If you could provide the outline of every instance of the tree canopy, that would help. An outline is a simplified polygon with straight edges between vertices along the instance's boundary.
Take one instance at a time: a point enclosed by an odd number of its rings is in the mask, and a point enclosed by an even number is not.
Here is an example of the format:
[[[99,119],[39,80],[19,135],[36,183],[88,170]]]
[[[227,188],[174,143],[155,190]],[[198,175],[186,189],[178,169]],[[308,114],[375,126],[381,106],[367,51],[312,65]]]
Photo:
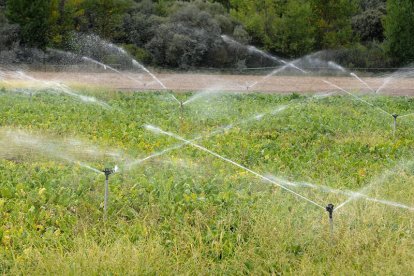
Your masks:
[[[414,19],[413,12],[413,1],[409,0],[235,0],[200,0],[186,1],[164,0],[0,0],[0,47],[9,48],[17,46],[43,48],[48,47],[71,50],[73,38],[77,34],[97,34],[102,38],[121,45],[135,57],[152,65],[180,68],[188,68],[202,66],[222,67],[251,65],[253,60],[249,58],[242,44],[252,44],[270,53],[287,58],[295,58],[317,51],[329,49],[341,52],[341,58],[349,57],[348,62],[354,65],[369,66],[372,62],[359,62],[352,56],[363,54],[377,61],[392,59],[395,64],[402,64],[413,60]],[[238,43],[230,45],[221,38],[224,34]]]
[[[387,16],[385,20],[385,33],[387,40],[386,44],[388,53],[394,58],[397,63],[408,63],[414,61],[414,2],[411,0],[388,0],[387,5]]]

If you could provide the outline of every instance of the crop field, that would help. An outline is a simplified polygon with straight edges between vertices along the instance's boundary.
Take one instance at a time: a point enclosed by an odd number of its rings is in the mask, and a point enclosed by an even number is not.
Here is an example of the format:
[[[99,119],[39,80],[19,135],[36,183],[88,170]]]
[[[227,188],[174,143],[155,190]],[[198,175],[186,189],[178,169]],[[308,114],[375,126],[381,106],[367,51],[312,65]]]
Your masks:
[[[298,275],[321,274],[366,274],[409,275],[414,269],[414,116],[399,117],[394,130],[394,119],[386,113],[403,115],[414,113],[414,98],[377,95],[361,95],[356,98],[341,92],[320,95],[240,93],[204,94],[153,92],[120,92],[90,89],[81,92],[90,100],[83,102],[69,94],[57,94],[40,88],[34,93],[4,87],[0,92],[0,274],[97,274],[203,274],[291,274]],[[116,168],[109,177],[107,211],[104,210],[105,180],[104,168]],[[329,203],[335,206],[332,223],[325,208]],[[189,103],[180,107],[179,102]]]

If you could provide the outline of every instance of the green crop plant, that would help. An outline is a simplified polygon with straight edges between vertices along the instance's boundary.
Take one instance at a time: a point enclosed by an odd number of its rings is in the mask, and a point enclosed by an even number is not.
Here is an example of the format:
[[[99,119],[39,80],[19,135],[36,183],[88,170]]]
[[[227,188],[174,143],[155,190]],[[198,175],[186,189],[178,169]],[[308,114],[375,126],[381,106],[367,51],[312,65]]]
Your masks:
[[[394,139],[391,120],[371,107],[348,96],[337,95],[320,99],[302,95],[242,94],[227,94],[191,102],[181,112],[167,94],[160,92],[141,93],[84,91],[110,104],[110,110],[97,105],[83,103],[66,96],[38,92],[31,100],[23,95],[5,91],[0,98],[1,153],[0,168],[0,273],[9,274],[321,274],[410,274],[413,270],[414,211],[357,198],[334,214],[334,231],[331,237],[327,212],[315,207],[285,191],[196,148],[185,145],[130,167],[126,165],[181,143],[173,138],[148,132],[143,126],[149,123],[189,139],[207,136],[221,127],[232,126],[218,134],[196,140],[198,144],[261,174],[272,175],[297,183],[312,183],[340,190],[363,191],[366,196],[412,206],[414,201],[414,170],[412,165],[414,145],[414,126],[411,118],[401,119]],[[414,112],[413,100],[401,97],[363,97],[376,105],[399,114]],[[319,203],[339,205],[349,196],[300,186],[290,186],[293,190]],[[121,171],[111,176],[107,219],[103,220],[104,175],[84,168],[81,163],[102,170],[109,165],[119,165]],[[72,149],[63,145],[76,138],[102,149],[102,155],[89,156],[86,148]],[[12,135],[18,131],[29,133],[41,141],[54,141],[40,146],[24,146]],[[185,93],[176,96],[183,101],[193,94]],[[55,146],[59,154],[52,154],[50,144]],[[82,163],[63,158],[68,154]],[[283,110],[272,114],[272,110],[284,106]],[[118,158],[112,155],[112,151],[119,152]]]

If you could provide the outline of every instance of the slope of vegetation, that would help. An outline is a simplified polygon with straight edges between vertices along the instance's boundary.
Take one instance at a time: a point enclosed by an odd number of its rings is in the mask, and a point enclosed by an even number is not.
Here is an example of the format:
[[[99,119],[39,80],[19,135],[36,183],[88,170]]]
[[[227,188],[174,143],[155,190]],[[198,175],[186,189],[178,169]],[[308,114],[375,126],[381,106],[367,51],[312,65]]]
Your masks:
[[[71,98],[38,92],[31,97],[4,89],[0,92],[1,129],[0,192],[0,272],[14,274],[177,274],[282,274],[410,274],[413,269],[414,212],[358,198],[334,213],[334,234],[330,236],[327,212],[322,209],[217,158],[188,145],[143,162],[130,163],[181,142],[173,138],[148,132],[142,125],[149,123],[187,138],[196,138],[233,123],[234,128],[196,142],[259,173],[297,182],[307,182],[338,189],[358,191],[362,188],[367,196],[412,205],[414,197],[414,172],[411,160],[414,147],[413,125],[409,118],[400,120],[396,136],[392,134],[392,120],[364,104],[344,96],[321,98],[251,94],[225,95],[200,99],[185,106],[183,114],[169,95],[161,93],[87,92],[109,103],[111,109],[75,101]],[[301,186],[287,187],[323,206],[329,203],[338,205],[346,200],[347,196]],[[398,114],[413,112],[413,99],[366,96],[366,100]],[[110,177],[109,210],[107,220],[103,220],[104,175],[85,168],[85,164],[98,169],[119,165],[120,172]],[[179,94],[180,101],[189,98],[192,94]]]

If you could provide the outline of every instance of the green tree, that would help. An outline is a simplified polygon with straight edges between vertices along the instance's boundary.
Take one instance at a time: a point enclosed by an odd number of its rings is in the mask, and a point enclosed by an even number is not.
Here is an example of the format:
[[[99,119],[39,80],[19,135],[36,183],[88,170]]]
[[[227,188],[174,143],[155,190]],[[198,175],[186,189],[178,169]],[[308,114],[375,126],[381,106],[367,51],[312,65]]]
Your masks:
[[[16,44],[18,44],[18,39],[19,29],[17,24],[9,24],[5,14],[5,3],[1,0],[0,1],[0,52],[11,48]],[[0,59],[4,59],[4,57],[0,57]]]
[[[414,61],[414,2],[411,0],[389,0],[387,3],[387,15],[385,19],[385,29],[387,52],[397,63],[406,64]]]
[[[312,22],[316,29],[316,34],[315,38],[316,42],[316,49],[327,49],[350,45],[353,41],[353,33],[350,18],[358,11],[358,2],[355,0],[310,0],[314,18]]]
[[[232,8],[231,15],[238,20],[243,23],[253,38],[253,43],[264,46],[266,50],[292,57],[302,55],[312,50],[314,43],[314,29],[312,25],[312,11],[309,2],[304,0],[294,0],[290,1],[280,0],[261,0],[257,1],[251,0],[231,0]]]
[[[82,29],[84,31],[93,31],[102,37],[108,39],[112,39],[120,35],[119,33],[120,31],[124,14],[133,4],[133,2],[129,0],[88,0],[84,2],[83,7],[85,10],[86,21]]]
[[[227,11],[230,11],[231,5],[231,0],[215,0],[212,2],[217,2],[223,5],[223,7],[225,7]]]
[[[278,19],[278,23],[275,27],[272,39],[278,52],[280,52],[289,57],[294,57],[301,56],[312,51],[314,47],[315,41],[314,37],[315,33],[315,29],[311,23],[312,15],[312,11],[309,4],[304,1],[296,0],[287,2],[285,13]]]
[[[31,46],[43,48],[48,44],[50,27],[49,24],[51,8],[51,0],[7,0],[7,16],[11,23],[15,23],[20,25],[20,34],[22,43]]]
[[[56,47],[65,47],[65,42],[69,39],[70,33],[74,30],[79,30],[79,26],[81,22],[85,22],[84,15],[84,10],[82,7],[84,0],[51,0],[51,14],[49,22],[51,30],[50,36],[51,44]]]

